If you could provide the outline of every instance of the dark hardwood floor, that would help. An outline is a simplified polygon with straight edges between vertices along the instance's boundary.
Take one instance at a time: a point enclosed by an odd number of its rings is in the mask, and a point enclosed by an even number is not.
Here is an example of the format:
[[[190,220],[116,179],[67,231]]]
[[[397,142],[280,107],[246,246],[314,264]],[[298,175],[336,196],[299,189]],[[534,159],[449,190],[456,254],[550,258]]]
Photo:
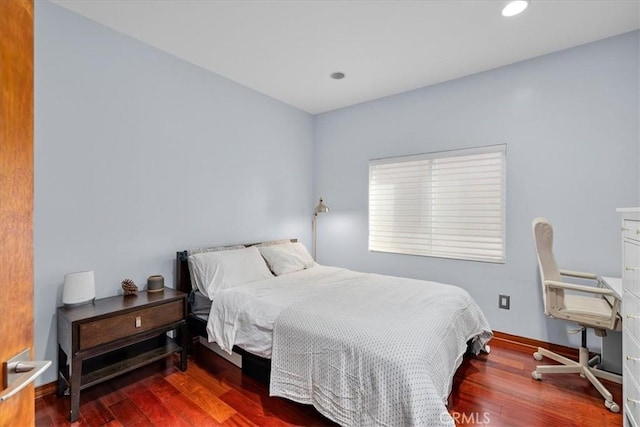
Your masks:
[[[268,386],[242,374],[239,369],[217,356],[189,360],[188,370],[182,373],[169,362],[161,362],[82,391],[81,395],[80,418],[72,425],[93,426],[286,426],[290,425],[321,426],[335,425],[309,406],[297,404],[283,399],[268,397]],[[541,381],[534,381],[530,375],[536,364],[529,349],[501,343],[493,340],[491,353],[473,357],[466,357],[455,377],[449,403],[449,410],[459,425],[524,426],[588,426],[601,427],[622,425],[622,414],[613,414],[606,409],[599,394],[588,382],[577,375],[548,375]],[[54,394],[36,400],[36,426],[68,426],[69,398],[58,399]],[[616,402],[621,404],[621,385],[606,383]]]

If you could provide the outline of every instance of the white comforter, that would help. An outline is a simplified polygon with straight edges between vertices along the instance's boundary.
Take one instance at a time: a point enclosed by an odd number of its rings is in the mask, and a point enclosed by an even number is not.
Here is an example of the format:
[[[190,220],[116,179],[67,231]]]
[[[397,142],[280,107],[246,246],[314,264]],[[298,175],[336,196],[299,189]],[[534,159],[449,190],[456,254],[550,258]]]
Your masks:
[[[270,394],[313,405],[322,413],[342,425],[426,426],[431,425],[454,425],[445,405],[455,371],[461,362],[468,340],[474,338],[474,351],[478,351],[492,337],[489,325],[479,308],[466,291],[456,287],[437,283],[355,272],[337,268],[317,266],[308,270],[225,290],[214,298],[208,326],[210,338],[229,351],[236,344],[255,335],[262,336],[262,341],[273,332]]]
[[[271,358],[272,348],[272,334],[274,323],[281,311],[294,304],[323,295],[328,292],[332,293],[342,286],[344,278],[339,277],[337,273],[349,271],[339,268],[317,265],[312,268],[227,289],[216,294],[211,306],[207,327],[209,342],[215,342],[224,350],[230,353],[234,344],[260,357]]]

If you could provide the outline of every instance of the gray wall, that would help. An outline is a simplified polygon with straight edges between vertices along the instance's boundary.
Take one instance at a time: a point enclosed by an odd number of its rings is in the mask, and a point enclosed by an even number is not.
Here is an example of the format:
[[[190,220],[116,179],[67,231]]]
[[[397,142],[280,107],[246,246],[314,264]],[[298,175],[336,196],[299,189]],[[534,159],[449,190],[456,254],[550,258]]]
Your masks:
[[[55,309],[61,302],[61,290],[64,273],[89,269],[95,270],[98,297],[116,295],[122,279],[131,278],[142,286],[150,274],[162,274],[169,286],[173,286],[175,251],[202,246],[296,236],[309,247],[313,204],[311,172],[314,117],[101,26],[47,2],[36,2],[35,31],[35,207],[34,230],[35,260],[35,345],[37,359],[57,359]],[[55,380],[55,369],[50,369],[40,380],[40,384]]]
[[[558,262],[563,268],[597,272],[603,275],[621,276],[619,218],[614,209],[639,204],[638,62],[639,32],[620,36],[437,85],[331,112],[317,116],[314,155],[314,186],[316,194],[322,194],[332,212],[321,217],[319,223],[318,259],[321,263],[380,273],[426,279],[459,285],[468,290],[481,306],[495,330],[562,344],[569,343],[565,329],[573,326],[544,317],[530,222],[536,215],[551,218],[556,230],[555,251]],[[423,257],[367,252],[368,228],[368,159],[496,144],[507,143],[507,196],[506,261],[504,265]],[[511,311],[498,310],[498,294],[511,294]]]

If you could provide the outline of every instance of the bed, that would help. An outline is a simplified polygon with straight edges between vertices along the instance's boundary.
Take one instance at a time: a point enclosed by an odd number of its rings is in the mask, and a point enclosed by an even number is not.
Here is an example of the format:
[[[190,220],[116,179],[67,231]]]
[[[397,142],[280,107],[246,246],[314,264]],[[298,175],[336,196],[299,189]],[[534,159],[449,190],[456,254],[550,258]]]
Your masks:
[[[226,352],[235,351],[242,355],[242,367],[249,375],[268,377],[270,394],[313,405],[322,414],[342,425],[424,426],[454,425],[445,405],[452,386],[452,380],[466,350],[478,354],[492,337],[492,332],[481,310],[465,290],[457,287],[433,282],[358,272],[316,264],[302,245],[293,239],[250,245],[240,245],[178,252],[177,281],[179,289],[191,293],[192,308],[188,320],[190,331],[215,342]]]

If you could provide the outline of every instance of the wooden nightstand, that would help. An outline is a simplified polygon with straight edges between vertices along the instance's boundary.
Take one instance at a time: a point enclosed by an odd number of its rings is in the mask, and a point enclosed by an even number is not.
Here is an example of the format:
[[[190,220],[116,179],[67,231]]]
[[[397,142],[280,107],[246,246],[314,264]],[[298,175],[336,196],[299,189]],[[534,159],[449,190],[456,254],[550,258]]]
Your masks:
[[[169,356],[175,352],[181,352],[180,369],[184,371],[187,367],[187,336],[186,323],[187,305],[186,294],[166,287],[162,292],[148,293],[143,291],[133,296],[119,296],[95,300],[95,303],[71,308],[59,307],[57,311],[58,353],[58,371],[57,394],[63,396],[68,385],[71,398],[70,421],[78,420],[80,391],[91,386],[142,366]],[[165,334],[171,330],[177,330],[180,338],[180,345]]]

